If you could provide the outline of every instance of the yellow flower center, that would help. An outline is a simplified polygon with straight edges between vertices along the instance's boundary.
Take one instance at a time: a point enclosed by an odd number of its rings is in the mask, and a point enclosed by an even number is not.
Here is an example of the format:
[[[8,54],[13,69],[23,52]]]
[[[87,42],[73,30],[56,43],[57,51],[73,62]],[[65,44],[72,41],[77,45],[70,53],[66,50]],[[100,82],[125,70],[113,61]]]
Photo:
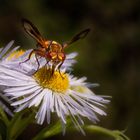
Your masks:
[[[17,50],[19,51],[15,51],[11,53],[7,59],[8,60],[16,59],[23,55],[25,52],[22,50]]]
[[[62,72],[61,73],[61,74],[57,71],[56,70],[52,76],[52,70],[50,69],[45,68],[47,67],[43,67],[39,69],[34,75],[35,80],[39,83],[39,85],[43,87],[43,88],[47,88],[55,92],[60,93],[65,93],[68,88],[69,88],[69,84],[68,75]]]

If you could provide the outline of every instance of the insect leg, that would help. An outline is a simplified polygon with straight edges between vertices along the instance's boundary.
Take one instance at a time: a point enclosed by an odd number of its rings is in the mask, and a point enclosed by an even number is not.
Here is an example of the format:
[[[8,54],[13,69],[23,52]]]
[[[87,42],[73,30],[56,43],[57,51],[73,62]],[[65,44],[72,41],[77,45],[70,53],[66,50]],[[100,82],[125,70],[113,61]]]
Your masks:
[[[28,57],[29,58],[24,61],[19,63],[20,64],[24,63],[30,60],[31,57],[33,53],[35,53],[36,50],[33,49],[30,53]]]
[[[58,67],[59,73],[61,76],[63,80],[64,78],[61,73],[60,69],[64,62],[63,60]]]
[[[49,65],[50,60],[46,60],[46,63],[45,64],[46,68],[49,68],[46,66],[50,66]]]
[[[54,64],[53,63],[52,68],[51,76],[53,76],[53,75],[55,71],[56,65]]]
[[[35,54],[35,56],[37,63],[38,64],[37,69],[34,73],[34,74],[39,70],[40,64],[38,60],[37,54]]]

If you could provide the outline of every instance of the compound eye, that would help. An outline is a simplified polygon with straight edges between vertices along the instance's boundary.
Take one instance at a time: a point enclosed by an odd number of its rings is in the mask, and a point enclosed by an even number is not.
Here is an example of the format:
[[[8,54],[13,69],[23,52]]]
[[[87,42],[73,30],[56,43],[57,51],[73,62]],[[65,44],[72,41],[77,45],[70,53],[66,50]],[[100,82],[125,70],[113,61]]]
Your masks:
[[[52,59],[56,59],[57,58],[57,54],[54,52],[49,52],[48,55],[49,58]]]
[[[58,57],[61,61],[65,60],[65,54],[64,53],[60,53],[59,52]]]

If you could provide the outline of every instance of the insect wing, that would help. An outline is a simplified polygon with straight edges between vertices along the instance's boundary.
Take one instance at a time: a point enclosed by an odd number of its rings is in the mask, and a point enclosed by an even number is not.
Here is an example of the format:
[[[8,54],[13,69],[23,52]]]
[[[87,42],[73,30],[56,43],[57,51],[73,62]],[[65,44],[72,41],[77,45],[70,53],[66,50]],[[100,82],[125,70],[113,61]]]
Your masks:
[[[85,38],[88,33],[89,33],[90,29],[88,28],[84,30],[74,36],[69,42],[63,43],[63,46],[64,48],[73,43],[79,40],[80,39],[81,39]]]
[[[42,44],[43,40],[44,40],[41,35],[37,28],[33,25],[33,23],[26,19],[22,19],[22,23],[25,30],[29,35],[35,39],[38,43]]]

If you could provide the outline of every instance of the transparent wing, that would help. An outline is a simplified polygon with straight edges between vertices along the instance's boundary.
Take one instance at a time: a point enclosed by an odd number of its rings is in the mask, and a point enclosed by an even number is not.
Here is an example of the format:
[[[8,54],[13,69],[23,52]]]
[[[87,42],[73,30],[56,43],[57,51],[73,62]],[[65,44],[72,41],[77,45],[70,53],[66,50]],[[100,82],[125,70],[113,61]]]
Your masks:
[[[88,28],[84,30],[74,36],[70,41],[66,42],[63,43],[63,46],[64,48],[73,43],[79,40],[80,39],[82,39],[86,37],[90,30],[89,28]]]
[[[36,26],[33,25],[33,23],[26,19],[22,19],[22,23],[25,30],[29,35],[35,39],[38,43],[42,44],[42,42],[44,39],[43,40],[42,36],[38,30]]]

